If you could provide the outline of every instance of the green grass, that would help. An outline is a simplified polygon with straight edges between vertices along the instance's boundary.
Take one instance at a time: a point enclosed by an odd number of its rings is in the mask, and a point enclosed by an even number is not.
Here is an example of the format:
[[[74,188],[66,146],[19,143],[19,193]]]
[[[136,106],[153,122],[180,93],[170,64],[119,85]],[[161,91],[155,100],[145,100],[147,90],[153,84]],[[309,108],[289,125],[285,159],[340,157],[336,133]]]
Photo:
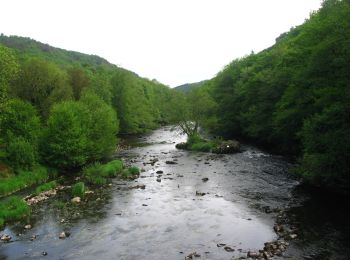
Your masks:
[[[53,181],[46,183],[37,187],[35,191],[36,196],[37,195],[45,191],[47,191],[53,189],[57,187],[57,183],[56,181]]]
[[[28,206],[24,200],[16,196],[13,196],[8,198],[0,204],[0,225],[2,220],[2,224],[3,226],[5,222],[16,221],[24,219],[26,217],[30,216],[31,210],[30,212],[30,207]]]
[[[118,160],[114,160],[104,165],[102,165],[102,175],[105,177],[116,177],[122,171],[123,167],[122,161]]]
[[[209,142],[198,142],[200,143],[196,143],[192,144],[191,149],[191,150],[196,151],[206,152],[210,152],[212,148],[212,144]]]
[[[140,171],[138,167],[133,166],[128,169],[131,175],[136,175],[140,173]]]
[[[90,184],[99,185],[103,185],[107,182],[106,178],[110,178],[115,177],[121,173],[123,168],[123,166],[122,162],[118,160],[115,160],[103,165],[99,163],[95,163],[91,165],[84,168],[83,170],[83,174],[86,179]]]
[[[83,182],[79,182],[75,184],[74,184],[72,188],[72,195],[75,197],[84,197],[85,193],[85,184]]]
[[[0,197],[3,196],[8,195],[15,192],[27,187],[37,184],[37,185],[47,181],[49,178],[49,173],[47,168],[43,167],[38,167],[31,171],[20,171],[17,175],[6,178],[0,178]]]
[[[3,218],[0,218],[0,228],[2,228],[3,227],[5,222]]]

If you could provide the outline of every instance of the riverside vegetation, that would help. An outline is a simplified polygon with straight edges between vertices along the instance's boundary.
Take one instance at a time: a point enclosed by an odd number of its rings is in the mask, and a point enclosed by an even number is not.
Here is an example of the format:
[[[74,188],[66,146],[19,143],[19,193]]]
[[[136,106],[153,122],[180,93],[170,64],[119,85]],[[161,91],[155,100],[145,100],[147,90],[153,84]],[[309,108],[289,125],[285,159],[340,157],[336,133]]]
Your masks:
[[[159,126],[171,122],[171,113],[180,94],[154,80],[142,78],[132,72],[118,67],[99,57],[63,50],[26,38],[1,35],[0,42],[0,197],[6,196],[28,187],[43,184],[36,189],[35,194],[55,189],[58,184],[54,181],[45,183],[62,175],[82,172],[84,181],[91,185],[104,185],[107,179],[118,175],[126,177],[139,173],[137,168],[124,169],[121,161],[113,161],[103,165],[99,162],[108,160],[117,147],[117,134],[134,134],[146,132]],[[30,215],[30,210],[18,198],[14,197],[1,204],[0,225]],[[84,182],[74,185],[72,193],[82,195],[85,188]]]
[[[186,113],[182,111],[182,122],[188,122],[189,117],[194,122],[188,132],[190,133],[200,125],[223,137],[244,139],[264,146],[278,153],[290,155],[298,160],[298,165],[293,171],[308,184],[340,194],[349,194],[350,188],[350,126],[350,26],[348,17],[350,16],[350,1],[326,0],[319,11],[314,11],[304,23],[279,36],[273,46],[258,53],[253,53],[230,63],[212,79],[203,83],[198,87],[194,87],[192,92],[187,97],[191,104],[196,105]]]
[[[190,150],[213,151],[213,141],[205,141],[199,134],[205,130],[213,135],[228,138],[247,139],[283,154],[291,155],[298,159],[298,165],[294,170],[306,183],[332,191],[349,194],[350,189],[349,158],[350,152],[350,47],[349,1],[326,0],[319,11],[312,13],[306,22],[277,37],[275,45],[259,53],[234,60],[212,79],[204,82],[186,94],[172,90],[156,81],[142,78],[134,73],[114,65],[99,57],[55,48],[27,38],[0,35],[0,175],[0,196],[5,196],[29,186],[42,184],[58,175],[80,172],[84,181],[74,185],[73,194],[85,194],[85,182],[89,185],[104,185],[110,177],[137,175],[138,168],[123,169],[121,162],[100,163],[108,160],[118,144],[117,134],[134,134],[143,133],[164,124],[176,122],[189,137]],[[13,197],[0,205],[0,226],[10,220],[28,216],[29,212],[20,199]],[[6,213],[11,203],[15,205],[12,212]]]

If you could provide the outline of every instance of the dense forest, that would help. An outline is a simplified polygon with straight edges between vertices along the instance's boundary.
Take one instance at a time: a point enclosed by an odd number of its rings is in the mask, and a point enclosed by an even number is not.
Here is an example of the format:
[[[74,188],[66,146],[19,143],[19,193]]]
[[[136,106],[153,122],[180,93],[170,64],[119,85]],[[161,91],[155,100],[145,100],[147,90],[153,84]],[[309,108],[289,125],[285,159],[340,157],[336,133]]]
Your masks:
[[[30,170],[38,163],[65,170],[80,167],[86,164],[108,157],[116,148],[117,134],[122,133],[132,134],[144,132],[171,121],[172,106],[179,94],[154,80],[145,79],[132,72],[116,66],[99,57],[55,48],[28,38],[0,35],[0,64],[1,116],[0,121],[1,139],[1,154],[2,168],[10,167],[10,171]]]
[[[341,192],[348,192],[350,188],[350,164],[348,159],[350,155],[350,12],[350,1],[326,0],[319,11],[312,13],[309,19],[303,24],[294,28],[278,37],[274,46],[256,54],[253,53],[247,56],[233,61],[196,92],[208,93],[216,104],[214,114],[212,110],[203,121],[210,119],[210,128],[212,132],[226,137],[243,138],[268,147],[278,153],[287,154],[300,158],[299,165],[295,171],[305,179],[308,183]]]

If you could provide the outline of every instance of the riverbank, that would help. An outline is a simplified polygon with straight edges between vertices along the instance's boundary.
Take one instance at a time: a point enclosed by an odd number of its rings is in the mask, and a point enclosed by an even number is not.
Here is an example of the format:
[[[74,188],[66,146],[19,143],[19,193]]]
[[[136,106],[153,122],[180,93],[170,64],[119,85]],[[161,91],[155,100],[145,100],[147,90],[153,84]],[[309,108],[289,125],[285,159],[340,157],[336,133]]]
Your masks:
[[[320,257],[325,255],[330,259],[347,259],[349,244],[345,238],[349,224],[338,219],[339,225],[326,217],[331,214],[340,216],[342,212],[333,207],[329,213],[319,203],[312,207],[314,201],[309,195],[298,190],[299,183],[290,176],[288,172],[290,165],[283,157],[271,155],[251,146],[242,145],[242,152],[230,155],[221,155],[179,150],[175,149],[175,143],[185,141],[186,137],[167,127],[143,136],[135,137],[133,143],[149,144],[122,151],[113,156],[117,159],[122,159],[126,165],[137,165],[141,170],[139,178],[134,180],[113,179],[101,189],[96,189],[78,204],[71,203],[71,192],[59,192],[53,203],[42,203],[33,207],[31,229],[25,231],[23,226],[11,225],[1,232],[12,236],[14,243],[0,243],[0,256],[9,258],[40,257],[44,251],[50,258],[77,259],[93,259],[97,257],[105,259],[182,259],[195,252],[202,259],[230,259],[247,258],[248,252],[257,253],[265,247],[270,248],[285,246],[286,250],[282,252],[282,258],[302,259],[307,256],[316,259],[328,259]],[[314,213],[323,214],[322,220],[324,224],[311,220]],[[63,231],[70,235],[63,239],[58,238]],[[281,232],[281,225],[285,233]]]

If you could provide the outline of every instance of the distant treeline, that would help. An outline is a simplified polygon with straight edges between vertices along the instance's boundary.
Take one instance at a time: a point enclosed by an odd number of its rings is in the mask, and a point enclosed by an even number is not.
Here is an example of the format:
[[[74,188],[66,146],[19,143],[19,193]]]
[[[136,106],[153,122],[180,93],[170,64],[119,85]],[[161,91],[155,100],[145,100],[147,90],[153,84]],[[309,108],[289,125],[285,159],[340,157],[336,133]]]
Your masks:
[[[55,48],[28,38],[0,35],[0,160],[15,169],[24,169],[31,168],[39,162],[43,164],[63,169],[68,169],[82,166],[110,155],[115,150],[118,133],[141,133],[157,127],[162,124],[169,123],[175,110],[174,107],[180,94],[154,80],[145,79],[132,72],[116,66],[97,56],[78,53]]]
[[[215,116],[211,120],[211,130],[216,133],[228,137],[237,137],[246,138],[267,146],[281,153],[295,155],[300,158],[300,166],[297,170],[306,180],[315,185],[333,189],[339,191],[350,191],[350,26],[350,1],[326,0],[319,11],[312,13],[309,19],[303,24],[294,28],[278,37],[274,46],[259,53],[249,55],[243,58],[235,60],[202,87],[200,91],[207,91],[216,103]]]

